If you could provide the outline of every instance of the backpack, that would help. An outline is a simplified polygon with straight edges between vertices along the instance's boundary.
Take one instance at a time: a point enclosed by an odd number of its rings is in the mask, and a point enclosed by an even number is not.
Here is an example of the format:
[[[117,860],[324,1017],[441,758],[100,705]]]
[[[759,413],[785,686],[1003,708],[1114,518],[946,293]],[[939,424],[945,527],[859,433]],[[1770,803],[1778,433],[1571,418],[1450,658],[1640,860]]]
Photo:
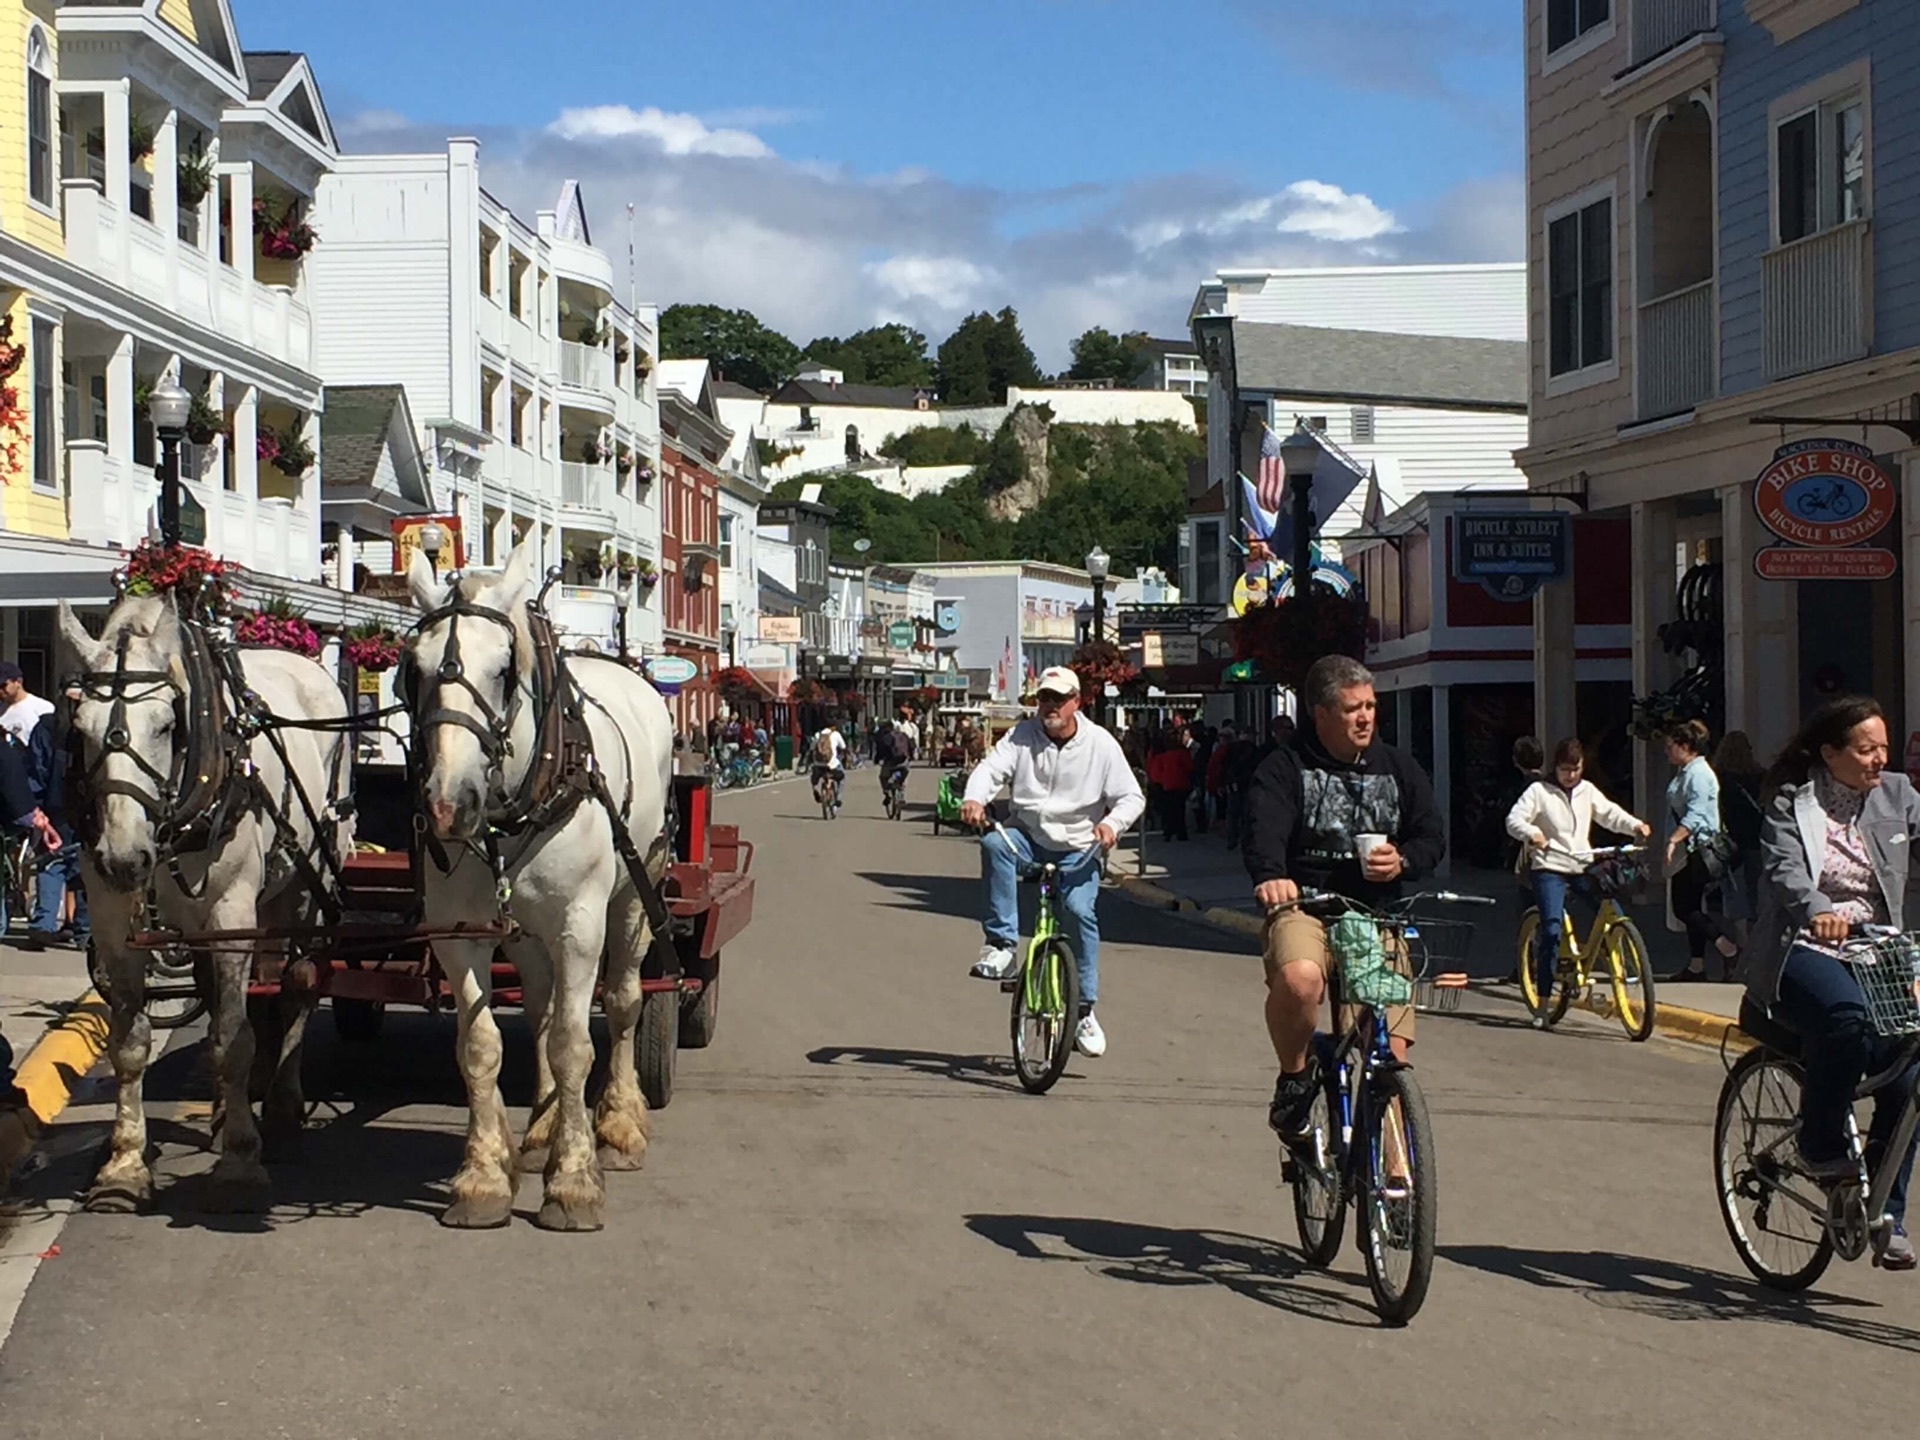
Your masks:
[[[815,739],[813,750],[815,759],[823,763],[830,762],[834,755],[834,749],[832,732],[822,731]]]

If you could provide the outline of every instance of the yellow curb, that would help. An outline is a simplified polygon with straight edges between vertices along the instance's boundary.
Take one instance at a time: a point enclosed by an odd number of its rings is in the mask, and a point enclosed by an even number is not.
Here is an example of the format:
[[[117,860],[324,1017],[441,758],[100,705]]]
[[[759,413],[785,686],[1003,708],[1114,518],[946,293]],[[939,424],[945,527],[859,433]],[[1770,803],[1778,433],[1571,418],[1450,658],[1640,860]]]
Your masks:
[[[1186,902],[1176,893],[1137,877],[1121,875],[1117,879],[1117,886],[1137,902],[1172,911],[1190,908],[1190,902]]]
[[[1201,912],[1201,919],[1210,925],[1257,939],[1264,935],[1265,925],[1261,918],[1244,912],[1220,907],[1212,907]]]
[[[16,1085],[27,1095],[30,1109],[42,1124],[50,1123],[68,1105],[75,1085],[89,1073],[107,1047],[109,1036],[109,1007],[95,989],[85,992],[61,1021],[49,1029],[16,1069]]]
[[[1755,1043],[1739,1030],[1734,1018],[1659,1002],[1656,991],[1655,1004],[1655,1033],[1667,1038],[1687,1043],[1719,1047],[1724,1043],[1732,1053],[1742,1053]],[[1580,1008],[1609,1019],[1615,1018],[1615,1009],[1610,994],[1590,993],[1579,1002]]]

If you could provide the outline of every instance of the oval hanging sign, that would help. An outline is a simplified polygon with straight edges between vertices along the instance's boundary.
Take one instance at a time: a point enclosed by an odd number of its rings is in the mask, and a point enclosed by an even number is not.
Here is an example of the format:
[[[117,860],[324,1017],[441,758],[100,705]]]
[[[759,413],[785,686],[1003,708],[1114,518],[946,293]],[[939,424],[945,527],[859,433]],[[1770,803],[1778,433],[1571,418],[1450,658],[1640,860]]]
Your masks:
[[[700,672],[697,663],[683,657],[671,656],[661,656],[649,662],[649,675],[659,685],[681,686],[695,679]]]
[[[1765,527],[1788,544],[1823,550],[1840,549],[1860,544],[1882,531],[1895,516],[1898,488],[1893,476],[1874,459],[1873,452],[1866,446],[1835,438],[1820,438],[1783,445],[1755,484],[1754,501],[1757,516]]]

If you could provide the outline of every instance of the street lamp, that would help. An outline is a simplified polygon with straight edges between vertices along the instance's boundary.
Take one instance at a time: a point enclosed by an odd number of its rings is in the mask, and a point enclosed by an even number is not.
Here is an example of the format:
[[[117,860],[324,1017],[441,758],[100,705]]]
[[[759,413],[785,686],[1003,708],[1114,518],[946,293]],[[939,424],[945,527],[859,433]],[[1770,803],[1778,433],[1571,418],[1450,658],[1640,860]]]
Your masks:
[[[150,393],[149,416],[163,448],[162,462],[154,472],[161,485],[160,506],[161,543],[170,548],[181,543],[180,494],[180,448],[191,416],[192,396],[169,376],[163,376]]]
[[[1293,515],[1292,553],[1293,597],[1301,600],[1310,593],[1312,576],[1311,545],[1313,479],[1322,451],[1321,443],[1303,423],[1280,446],[1284,469],[1290,485]]]
[[[1093,588],[1092,638],[1095,643],[1104,640],[1105,584],[1110,570],[1111,558],[1097,543],[1084,560]],[[1101,681],[1093,698],[1094,719],[1097,724],[1103,719],[1105,683]]]
[[[420,544],[437,574],[439,567],[439,556],[445,545],[448,538],[446,529],[436,521],[430,521],[420,529]]]

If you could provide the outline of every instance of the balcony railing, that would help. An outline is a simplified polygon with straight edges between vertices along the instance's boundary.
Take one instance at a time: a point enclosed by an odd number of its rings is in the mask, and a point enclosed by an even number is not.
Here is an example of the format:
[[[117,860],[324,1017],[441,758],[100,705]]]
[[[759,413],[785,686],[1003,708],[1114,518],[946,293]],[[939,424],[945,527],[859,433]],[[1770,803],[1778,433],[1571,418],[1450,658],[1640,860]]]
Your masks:
[[[1868,354],[1868,269],[1869,223],[1862,219],[1782,246],[1762,256],[1764,323],[1764,359],[1766,378],[1774,380],[1858,359]]]
[[[605,351],[565,340],[561,344],[561,382],[567,386],[599,393],[609,393],[612,389],[611,358]]]
[[[1650,419],[1686,411],[1714,394],[1714,281],[1709,279],[1640,305],[1636,356],[1640,374],[1640,418]]]
[[[601,468],[580,462],[562,461],[561,466],[561,498],[564,505],[603,511],[608,510],[607,489],[607,473]]]
[[[1636,66],[1673,48],[1692,36],[1710,30],[1714,22],[1714,0],[1633,0],[1631,63]]]

